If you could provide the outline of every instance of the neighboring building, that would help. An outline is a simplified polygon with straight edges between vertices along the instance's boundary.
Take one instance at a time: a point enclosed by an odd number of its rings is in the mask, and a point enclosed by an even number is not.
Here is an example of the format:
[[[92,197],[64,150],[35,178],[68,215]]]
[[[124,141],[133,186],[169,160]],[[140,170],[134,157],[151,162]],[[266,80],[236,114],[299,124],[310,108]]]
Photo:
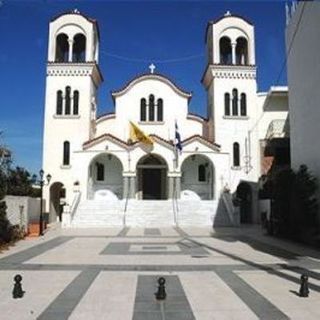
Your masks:
[[[208,62],[202,80],[208,95],[207,118],[188,113],[188,105],[192,95],[165,76],[154,72],[154,66],[150,66],[150,72],[136,76],[121,88],[112,92],[115,112],[97,117],[96,93],[103,79],[99,67],[99,31],[97,22],[81,14],[76,10],[53,19],[50,24],[46,90],[43,160],[44,171],[52,175],[52,183],[45,190],[48,207],[53,216],[59,215],[64,201],[64,225],[113,225],[126,223],[130,225],[157,224],[205,224],[226,225],[238,222],[228,189],[234,194],[239,186],[246,205],[241,208],[241,222],[259,222],[259,214],[256,210],[257,182],[261,174],[261,140],[265,140],[274,121],[287,119],[287,89],[275,87],[267,93],[257,94],[254,26],[244,18],[227,13],[216,21],[209,22],[206,32]],[[132,141],[130,133],[130,120],[153,139],[153,146]],[[177,155],[175,144],[175,138],[177,129],[181,137],[182,153]]]
[[[320,159],[319,155],[320,145],[319,132],[320,114],[319,110],[320,94],[319,86],[320,82],[320,39],[319,35],[320,25],[320,3],[316,1],[304,2],[299,3],[288,24],[286,32],[287,51],[288,61],[287,65],[288,71],[289,100],[290,118],[291,152],[291,160],[293,169],[298,169],[301,164],[306,164],[313,174],[320,178]]]

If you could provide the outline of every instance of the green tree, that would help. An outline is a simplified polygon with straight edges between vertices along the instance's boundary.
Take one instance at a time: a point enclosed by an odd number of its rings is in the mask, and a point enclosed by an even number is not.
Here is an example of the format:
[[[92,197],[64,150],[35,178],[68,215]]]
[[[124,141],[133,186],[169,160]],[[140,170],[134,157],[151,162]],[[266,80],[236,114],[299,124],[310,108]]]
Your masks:
[[[277,225],[279,233],[288,237],[301,240],[310,240],[312,236],[319,231],[319,225],[317,216],[318,212],[318,202],[316,196],[318,185],[317,179],[311,174],[306,165],[301,165],[298,171],[296,172],[291,169],[287,169],[280,171],[276,176],[272,188],[273,192],[272,193],[273,202],[272,211],[274,221]]]
[[[3,200],[6,194],[7,190],[7,173],[9,165],[11,161],[10,156],[10,152],[4,147],[0,145],[0,242],[2,241],[6,242],[10,241],[11,237],[12,230],[11,225],[6,215],[6,204]],[[0,135],[1,137],[1,133],[0,131]]]
[[[15,169],[11,169],[11,167],[8,171],[8,179],[7,177],[8,185],[7,195],[24,196],[32,196],[33,194],[32,182],[33,182],[32,178],[29,172],[23,168],[17,166]]]

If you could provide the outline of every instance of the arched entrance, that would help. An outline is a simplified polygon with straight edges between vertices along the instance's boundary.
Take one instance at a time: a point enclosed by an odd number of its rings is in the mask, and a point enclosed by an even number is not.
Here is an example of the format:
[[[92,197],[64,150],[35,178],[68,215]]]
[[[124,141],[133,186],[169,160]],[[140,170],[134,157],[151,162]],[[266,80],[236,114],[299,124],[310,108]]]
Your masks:
[[[206,157],[202,155],[192,155],[187,157],[182,164],[181,169],[182,174],[181,183],[182,197],[184,197],[184,194],[193,194],[203,200],[210,200],[214,198],[214,168],[211,160]]]
[[[60,182],[54,182],[50,187],[50,213],[52,214],[52,218],[57,218],[60,222],[62,221],[63,203],[61,203],[61,199],[65,199],[65,189],[63,188],[63,184]]]
[[[111,200],[122,199],[123,195],[123,180],[122,176],[123,171],[123,167],[121,162],[115,155],[107,153],[103,153],[95,157],[91,162],[89,167],[88,190],[88,199],[100,199]]]
[[[157,155],[151,154],[144,157],[139,161],[137,165],[138,181],[138,198],[146,200],[160,200],[167,199],[167,165],[165,160],[161,157]]]
[[[241,182],[237,188],[237,196],[240,200],[240,222],[243,223],[252,223],[252,192],[251,188],[249,184],[244,182]]]

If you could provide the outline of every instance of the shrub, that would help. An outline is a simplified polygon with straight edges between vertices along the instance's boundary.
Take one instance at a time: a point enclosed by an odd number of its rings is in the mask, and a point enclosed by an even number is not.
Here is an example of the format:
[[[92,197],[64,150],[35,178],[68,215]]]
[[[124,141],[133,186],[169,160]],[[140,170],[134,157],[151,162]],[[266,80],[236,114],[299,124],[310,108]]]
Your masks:
[[[316,196],[316,192],[318,188],[318,184],[317,180],[308,170],[307,166],[301,165],[298,171],[295,172],[291,169],[286,169],[279,172],[275,178],[272,189],[273,189],[272,196],[273,200],[272,211],[273,219],[276,224],[280,234],[295,239],[304,240],[320,230],[317,216],[318,210],[318,202]]]

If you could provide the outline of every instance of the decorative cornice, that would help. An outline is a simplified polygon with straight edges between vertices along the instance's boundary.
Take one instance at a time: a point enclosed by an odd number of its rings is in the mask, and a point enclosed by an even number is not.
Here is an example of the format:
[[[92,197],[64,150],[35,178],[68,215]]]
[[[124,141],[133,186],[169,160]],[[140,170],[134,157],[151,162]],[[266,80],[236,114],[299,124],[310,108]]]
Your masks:
[[[92,76],[93,80],[97,86],[103,81],[103,77],[100,70],[98,65],[94,62],[74,63],[64,63],[50,62],[50,60],[47,64],[47,76],[80,76],[78,77],[85,76]]]
[[[83,143],[83,149],[86,150],[95,145],[105,140],[108,140],[117,144],[128,150],[137,147],[142,143],[138,142],[129,143],[122,140],[109,133],[108,133],[87,141]],[[182,145],[187,145],[194,141],[198,141],[203,144],[216,151],[220,151],[221,146],[208,140],[203,137],[199,135],[194,135],[182,141]],[[168,147],[172,149],[174,148],[173,140],[167,140],[155,134],[148,135],[155,141]]]
[[[125,86],[118,90],[111,92],[113,99],[124,94],[136,84],[142,81],[150,79],[155,80],[157,80],[167,84],[177,93],[182,96],[189,99],[190,100],[193,94],[182,89],[178,86],[172,81],[168,78],[160,74],[153,73],[145,73],[147,74],[142,74],[137,76],[133,79],[128,82]]]
[[[208,64],[202,77],[201,82],[207,87],[211,82],[213,78],[222,79],[243,79],[256,80],[256,69],[257,69],[255,65],[230,65],[212,64]]]
[[[204,144],[210,148],[214,149],[216,151],[220,151],[221,146],[220,145],[208,140],[203,137],[199,135],[193,135],[182,141],[182,145],[187,145],[193,142],[194,141],[199,141]]]
[[[107,133],[99,136],[93,139],[87,141],[83,143],[83,149],[85,150],[95,145],[96,144],[101,142],[105,140],[109,140],[124,147],[124,148],[128,148],[130,146],[135,144],[136,143],[130,144],[120,139],[109,133]]]

